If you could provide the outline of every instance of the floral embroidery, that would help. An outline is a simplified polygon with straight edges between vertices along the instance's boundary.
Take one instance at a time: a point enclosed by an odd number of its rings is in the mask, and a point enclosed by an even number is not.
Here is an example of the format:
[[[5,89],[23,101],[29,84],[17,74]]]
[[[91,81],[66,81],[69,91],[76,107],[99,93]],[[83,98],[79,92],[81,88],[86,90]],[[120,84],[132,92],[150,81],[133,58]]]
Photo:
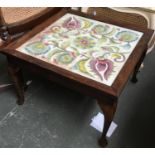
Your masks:
[[[83,27],[81,28],[86,29],[87,29],[91,27],[93,24],[94,23],[88,20],[84,19],[83,20]]]
[[[95,60],[91,60],[90,65],[93,71],[99,76],[102,81],[107,80],[108,80],[108,78],[111,73],[113,69],[113,62],[110,60],[106,59],[102,60],[96,59]]]
[[[38,41],[33,43],[28,44],[25,48],[28,52],[34,55],[38,55],[48,53],[46,52],[50,51],[50,48],[51,47],[47,46],[41,42]]]
[[[77,29],[81,27],[80,21],[78,20],[74,17],[70,17],[66,20],[65,21],[63,24],[63,27],[71,30]]]
[[[61,27],[59,26],[53,26],[50,28],[51,32],[55,33],[59,33],[61,31]]]
[[[57,59],[59,63],[60,62],[64,64],[68,64],[72,62],[73,61],[73,57],[67,53],[62,53],[64,54],[59,55]]]
[[[94,34],[101,35],[106,32],[107,32],[110,27],[108,25],[102,26],[104,25],[97,25],[95,26],[94,26],[92,30]]]
[[[83,60],[83,59],[77,62],[74,67],[81,72],[81,73],[86,74],[92,77],[91,73],[89,72],[87,68],[86,63],[88,63],[89,59],[88,58],[86,59]]]
[[[91,37],[87,37],[86,36],[82,37],[77,37],[74,42],[75,46],[77,46],[78,48],[87,49],[85,48],[90,48],[94,47],[95,43],[95,42]]]
[[[143,33],[135,31],[116,26],[101,22],[89,19],[68,13],[55,22],[21,46],[17,50],[33,56],[37,58],[52,64],[68,70],[72,72],[106,85],[111,86],[122,68],[137,44]]]
[[[121,41],[128,42],[132,42],[136,40],[137,40],[138,37],[136,33],[127,31],[120,31],[122,32],[118,32],[116,35],[116,38],[120,40]]]

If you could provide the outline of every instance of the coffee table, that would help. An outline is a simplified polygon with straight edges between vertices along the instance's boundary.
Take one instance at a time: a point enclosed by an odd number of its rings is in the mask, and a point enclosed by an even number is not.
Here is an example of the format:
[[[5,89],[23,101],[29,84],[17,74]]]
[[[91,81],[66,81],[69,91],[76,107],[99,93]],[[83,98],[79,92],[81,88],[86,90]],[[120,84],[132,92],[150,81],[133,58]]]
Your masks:
[[[105,118],[103,133],[99,141],[100,146],[104,146],[107,144],[106,135],[108,129],[113,119],[119,97],[129,78],[134,72],[132,80],[136,82],[136,75],[141,63],[144,59],[147,48],[147,44],[153,34],[153,30],[147,29],[140,33],[138,28],[132,25],[124,25],[121,21],[117,20],[110,21],[102,18],[90,16],[81,12],[65,9],[46,21],[19,39],[9,45],[0,51],[7,56],[8,64],[8,69],[14,83],[17,92],[19,103],[21,105],[24,101],[24,87],[22,73],[21,69],[26,69],[41,76],[70,88],[91,96],[97,99],[97,102],[104,114]]]

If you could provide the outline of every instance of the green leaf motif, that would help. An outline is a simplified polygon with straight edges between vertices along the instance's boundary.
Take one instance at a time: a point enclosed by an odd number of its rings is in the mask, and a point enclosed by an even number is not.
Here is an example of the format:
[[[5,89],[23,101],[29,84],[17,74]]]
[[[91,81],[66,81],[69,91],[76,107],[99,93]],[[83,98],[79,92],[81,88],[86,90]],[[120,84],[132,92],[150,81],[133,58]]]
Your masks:
[[[86,62],[90,59],[86,59],[84,60],[80,60],[76,65],[77,69],[81,72],[90,76],[92,76],[89,72],[86,67]]]

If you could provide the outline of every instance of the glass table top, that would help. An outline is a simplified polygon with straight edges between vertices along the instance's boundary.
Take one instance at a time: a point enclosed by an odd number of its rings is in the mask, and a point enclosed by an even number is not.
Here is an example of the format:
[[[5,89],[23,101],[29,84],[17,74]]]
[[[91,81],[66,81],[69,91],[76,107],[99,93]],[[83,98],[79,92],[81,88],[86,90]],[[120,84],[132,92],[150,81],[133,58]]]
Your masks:
[[[143,34],[143,33],[124,28],[109,24],[86,18],[79,16],[73,14],[67,13],[42,31],[30,39],[18,48],[17,50],[24,53],[52,64],[80,75],[91,79],[106,85],[111,86],[122,68],[132,52],[139,41]]]

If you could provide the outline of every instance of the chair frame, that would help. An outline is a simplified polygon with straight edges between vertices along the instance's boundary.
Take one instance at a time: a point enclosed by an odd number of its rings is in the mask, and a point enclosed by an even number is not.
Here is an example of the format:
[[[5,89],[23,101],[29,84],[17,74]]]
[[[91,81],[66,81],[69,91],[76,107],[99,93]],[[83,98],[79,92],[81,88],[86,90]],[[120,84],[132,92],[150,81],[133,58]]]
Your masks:
[[[47,8],[39,13],[30,17],[25,20],[21,20],[21,21],[9,24],[6,23],[4,18],[3,15],[2,9],[0,7],[0,38],[4,41],[10,40],[9,39],[11,35],[14,35],[20,33],[25,32],[29,30],[30,30],[37,25],[41,24],[42,22],[46,20],[54,14],[55,14],[61,10],[63,8]]]

